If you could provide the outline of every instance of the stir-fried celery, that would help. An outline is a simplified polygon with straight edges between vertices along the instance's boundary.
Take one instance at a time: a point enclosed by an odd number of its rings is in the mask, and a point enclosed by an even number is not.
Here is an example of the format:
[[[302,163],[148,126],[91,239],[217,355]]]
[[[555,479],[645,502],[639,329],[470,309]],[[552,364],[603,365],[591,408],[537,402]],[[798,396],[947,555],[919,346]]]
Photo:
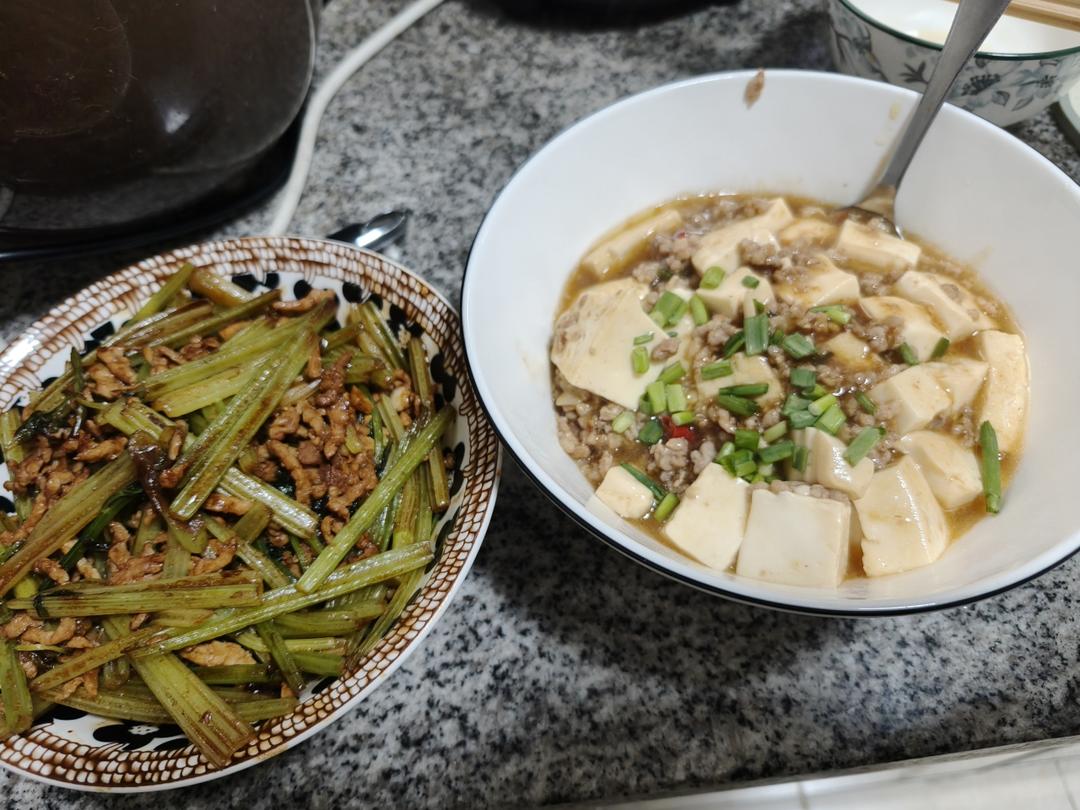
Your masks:
[[[211,574],[170,579],[156,579],[117,585],[86,580],[54,588],[40,593],[30,600],[13,600],[9,603],[20,609],[30,609],[43,618],[50,618],[107,615],[165,610],[182,604],[186,608],[249,607],[261,603],[261,585],[247,572],[236,572],[225,574]]]
[[[0,566],[0,596],[8,592],[38,561],[53,553],[70,540],[101,511],[110,498],[135,480],[135,469],[131,457],[125,452],[76,486],[53,506],[37,524],[17,551]]]
[[[250,724],[291,712],[311,677],[336,676],[374,646],[414,597],[434,556],[434,520],[450,501],[441,441],[455,413],[449,405],[438,410],[426,351],[418,338],[400,342],[372,301],[350,308],[342,328],[328,326],[339,309],[331,294],[319,291],[303,302],[281,303],[278,290],[253,295],[208,268],[183,265],[118,331],[81,356],[74,350],[64,372],[24,409],[0,414],[0,448],[13,475],[16,514],[0,516],[0,592],[0,625],[27,619],[58,629],[77,618],[76,636],[54,642],[0,641],[0,701],[6,734],[23,732],[36,716],[56,703],[135,723],[176,723],[214,766],[224,766],[253,736]],[[18,657],[33,654],[39,674],[28,684]]]
[[[424,460],[429,452],[446,430],[454,414],[452,406],[445,406],[440,412],[436,414],[413,436],[405,440],[406,445],[396,463],[386,470],[382,478],[364,502],[299,580],[296,585],[300,591],[309,593],[315,590],[341,562],[363,533],[367,531],[412,473]]]
[[[176,657],[168,653],[140,657],[131,661],[140,677],[171,717],[208,760],[219,767],[225,766],[235,752],[249,741],[254,733],[250,726],[233,711],[226,702]],[[102,620],[111,637],[116,638],[127,634],[127,621],[119,616]]]
[[[12,643],[5,639],[0,639],[0,698],[4,712],[4,726],[7,732],[21,732],[29,727],[34,715],[31,698],[25,675],[19,663]]]

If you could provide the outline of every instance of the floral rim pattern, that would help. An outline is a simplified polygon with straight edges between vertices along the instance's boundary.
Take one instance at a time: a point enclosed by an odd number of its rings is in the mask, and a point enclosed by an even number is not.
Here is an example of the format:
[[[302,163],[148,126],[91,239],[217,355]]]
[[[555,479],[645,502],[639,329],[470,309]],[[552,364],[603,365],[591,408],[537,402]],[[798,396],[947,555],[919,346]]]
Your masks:
[[[1035,104],[1032,111],[1047,106],[1066,91],[1080,76],[1080,48],[1044,54],[1004,55],[979,52],[963,69],[949,97],[950,102],[1002,124],[1012,123],[1026,116],[1025,110]],[[941,50],[941,46],[915,39],[870,20],[844,0],[831,0],[829,8],[833,30],[830,45],[835,64],[843,72],[881,80],[921,92],[925,89]]]
[[[266,760],[302,741],[358,703],[402,662],[443,612],[471,566],[488,525],[497,490],[501,456],[498,441],[481,408],[467,374],[459,317],[450,304],[421,280],[384,257],[338,243],[289,237],[235,239],[185,248],[140,262],[90,285],[49,312],[0,353],[0,408],[10,408],[62,367],[69,346],[85,349],[110,332],[184,262],[210,267],[246,286],[282,287],[284,299],[300,296],[313,287],[334,289],[342,306],[373,296],[393,326],[421,332],[432,358],[433,373],[445,399],[457,406],[457,421],[451,428],[451,445],[460,465],[451,505],[439,528],[439,554],[420,593],[371,654],[346,678],[325,680],[306,691],[298,708],[290,715],[263,723],[250,744],[224,769],[214,769],[172,725],[159,727],[106,720],[61,707],[40,719],[29,732],[0,743],[0,763],[15,772],[61,786],[100,791],[162,790],[216,778]]]

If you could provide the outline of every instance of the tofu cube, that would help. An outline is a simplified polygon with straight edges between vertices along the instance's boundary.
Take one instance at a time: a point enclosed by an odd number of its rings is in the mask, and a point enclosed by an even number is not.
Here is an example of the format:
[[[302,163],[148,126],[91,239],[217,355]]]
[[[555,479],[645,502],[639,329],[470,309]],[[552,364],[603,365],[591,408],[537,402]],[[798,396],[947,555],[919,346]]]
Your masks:
[[[848,258],[853,266],[886,272],[902,272],[915,266],[921,255],[920,245],[887,234],[875,228],[857,223],[849,219],[843,222],[836,245],[836,250]]]
[[[949,435],[934,431],[915,431],[899,439],[899,449],[912,458],[926,479],[938,501],[945,510],[957,509],[975,499],[982,491],[981,474],[974,452]]]
[[[622,518],[637,519],[645,517],[653,506],[654,498],[649,489],[621,466],[615,465],[610,468],[595,493],[597,499]]]
[[[666,209],[621,229],[592,248],[582,261],[580,265],[600,279],[625,266],[643,253],[653,238],[659,234],[670,233],[681,227],[683,221],[680,213],[673,209]]]
[[[828,588],[835,588],[843,581],[848,562],[851,508],[849,504],[787,492],[773,493],[766,489],[755,489],[752,494],[750,512],[745,535],[739,554],[736,569],[738,575],[780,584]]]
[[[880,362],[877,355],[871,352],[868,344],[851,333],[844,330],[822,344],[822,348],[831,354],[840,365],[851,370],[860,370],[872,368]]]
[[[647,383],[655,378],[664,363],[651,363],[649,371],[642,375],[634,374],[630,359],[634,338],[652,332],[653,338],[645,347],[648,352],[668,336],[643,311],[641,303],[648,291],[647,286],[631,279],[621,279],[586,288],[556,322],[551,354],[552,360],[570,383],[634,411]]]
[[[796,445],[806,447],[808,451],[806,471],[800,473],[792,467],[789,472],[789,478],[817,484],[842,492],[854,499],[862,496],[869,485],[874,471],[874,463],[868,458],[864,458],[853,467],[844,457],[846,446],[841,440],[823,431],[812,427],[792,432],[792,438]]]
[[[948,544],[948,529],[944,512],[935,497],[928,482],[911,457],[905,456],[896,464],[875,473],[865,494],[854,502],[862,532],[863,569],[868,576],[879,576],[902,572],[930,564],[939,558]]]
[[[727,273],[719,286],[713,289],[698,288],[697,293],[710,311],[720,314],[733,320],[742,309],[747,299],[759,301],[769,309],[775,308],[775,297],[773,289],[768,279],[745,266],[737,268],[734,272]],[[752,289],[747,287],[742,280],[747,277],[755,278],[759,284]]]
[[[949,394],[951,405],[944,413],[953,414],[973,404],[986,377],[988,369],[988,363],[968,358],[957,358],[926,363],[925,368],[933,373],[937,383]]]
[[[891,421],[896,432],[902,434],[923,428],[952,404],[948,394],[938,383],[933,372],[921,364],[907,369],[874,386],[869,392],[870,398],[880,406],[886,407],[894,411]]]
[[[806,268],[804,275],[794,283],[781,282],[775,286],[776,295],[782,300],[805,309],[818,306],[856,301],[860,296],[860,288],[858,280],[854,274],[841,270],[826,257],[821,255],[815,263]]]
[[[1000,451],[1005,452],[1014,452],[1019,449],[1025,428],[1029,394],[1029,366],[1023,341],[1020,336],[993,330],[977,333],[976,340],[980,357],[989,364],[983,398],[978,421],[990,421],[997,435]]]
[[[718,464],[709,464],[685,491],[679,505],[662,530],[665,536],[684,553],[707,566],[720,570],[728,569],[734,562],[744,536],[749,505],[749,486],[744,480],[734,477]]]
[[[786,202],[782,198],[773,201],[768,209],[761,215],[727,224],[704,235],[692,257],[692,263],[699,273],[704,274],[710,267],[719,266],[729,273],[741,263],[739,244],[745,239],[764,245],[778,245],[775,233],[790,224],[794,218]]]
[[[892,317],[901,320],[900,333],[902,340],[911,346],[920,362],[930,358],[939,341],[946,336],[935,323],[926,309],[903,298],[890,296],[863,297],[859,302],[860,307],[871,320],[880,323]]]
[[[731,375],[710,380],[698,379],[697,386],[700,397],[713,398],[721,388],[739,385],[765,383],[769,386],[765,394],[754,399],[764,410],[784,397],[783,387],[776,372],[762,355],[748,356],[740,351],[730,358],[733,372]]]
[[[839,229],[833,224],[825,220],[810,217],[797,219],[779,232],[780,243],[787,245],[798,243],[816,245],[822,247],[829,247],[835,242]]]
[[[895,289],[899,294],[926,307],[944,328],[945,334],[951,341],[961,340],[980,330],[994,327],[994,322],[980,310],[974,296],[954,279],[938,274],[909,270],[896,282]]]

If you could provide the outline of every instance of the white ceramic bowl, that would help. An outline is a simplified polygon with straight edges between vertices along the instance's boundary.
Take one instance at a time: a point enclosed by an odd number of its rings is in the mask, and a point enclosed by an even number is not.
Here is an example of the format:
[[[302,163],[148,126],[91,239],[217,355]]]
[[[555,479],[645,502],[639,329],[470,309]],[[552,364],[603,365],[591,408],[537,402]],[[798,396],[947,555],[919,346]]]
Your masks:
[[[554,139],[517,172],[493,205],[475,238],[463,283],[462,306],[466,353],[478,392],[504,442],[532,478],[585,527],[641,563],[691,585],[743,601],[807,612],[852,614],[907,613],[963,603],[1004,590],[1050,569],[1080,548],[1080,514],[1075,495],[1075,453],[1080,444],[1078,346],[1080,275],[1075,269],[1080,190],[1064,173],[1005,131],[955,107],[946,107],[931,129],[904,182],[897,203],[902,226],[974,266],[1013,309],[1026,335],[1032,369],[1032,407],[1027,448],[1000,515],[983,520],[931,566],[896,576],[848,581],[837,591],[773,585],[706,568],[665,547],[625,522],[606,522],[585,506],[592,488],[557,442],[547,352],[562,286],[581,255],[598,236],[639,210],[682,193],[712,190],[790,192],[840,204],[853,202],[879,166],[916,94],[885,84],[825,73],[769,71],[759,100],[749,109],[742,98],[751,72],[718,74],[669,85],[635,96],[594,114]]]
[[[1080,33],[1006,15],[998,22],[977,54],[963,70],[948,100],[1001,126],[1013,124],[1044,110],[1075,83],[1080,74]],[[957,6],[948,0],[827,0],[831,26],[830,46],[836,67],[843,72],[923,91],[936,63]]]

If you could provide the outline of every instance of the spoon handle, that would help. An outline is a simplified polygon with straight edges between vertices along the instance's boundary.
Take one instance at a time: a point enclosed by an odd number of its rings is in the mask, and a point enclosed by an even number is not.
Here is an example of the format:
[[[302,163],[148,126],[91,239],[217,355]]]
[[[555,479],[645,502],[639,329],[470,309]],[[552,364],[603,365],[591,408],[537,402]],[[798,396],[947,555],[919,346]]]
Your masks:
[[[927,86],[892,156],[879,181],[878,186],[893,189],[897,188],[917,149],[961,71],[986,37],[1009,4],[1010,0],[961,0],[941,53]]]

